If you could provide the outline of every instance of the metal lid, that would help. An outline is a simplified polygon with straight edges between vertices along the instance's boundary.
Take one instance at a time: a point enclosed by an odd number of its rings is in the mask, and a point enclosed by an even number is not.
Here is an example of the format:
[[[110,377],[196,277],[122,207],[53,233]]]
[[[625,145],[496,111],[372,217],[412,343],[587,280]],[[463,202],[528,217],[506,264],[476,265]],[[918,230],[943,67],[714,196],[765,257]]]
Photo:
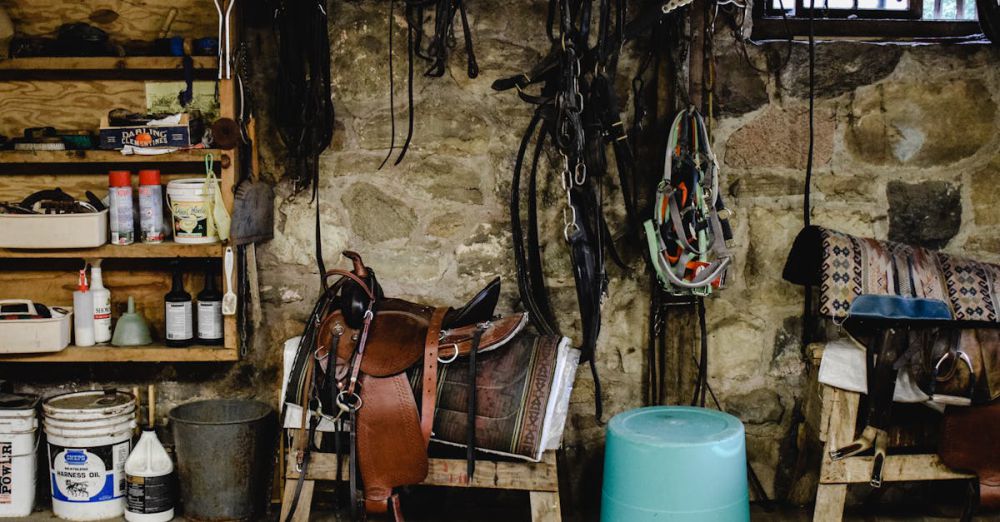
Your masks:
[[[40,396],[28,394],[16,394],[0,393],[0,410],[28,410],[35,409],[39,402]]]
[[[45,400],[43,406],[47,409],[74,410],[102,410],[119,406],[124,406],[134,402],[134,398],[131,393],[123,392],[113,389],[93,390],[77,392],[72,392],[55,396]]]

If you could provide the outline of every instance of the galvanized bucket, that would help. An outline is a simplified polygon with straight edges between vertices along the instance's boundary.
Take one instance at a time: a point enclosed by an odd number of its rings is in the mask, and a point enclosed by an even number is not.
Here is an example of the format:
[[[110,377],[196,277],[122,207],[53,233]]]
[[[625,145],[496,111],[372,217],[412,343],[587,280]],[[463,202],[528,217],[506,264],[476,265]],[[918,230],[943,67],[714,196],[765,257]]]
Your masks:
[[[174,435],[181,506],[184,516],[189,519],[210,521],[227,520],[249,520],[258,518],[269,499],[268,487],[272,471],[273,451],[277,422],[273,408],[261,402],[248,400],[203,400],[182,405],[173,409],[169,414]]]

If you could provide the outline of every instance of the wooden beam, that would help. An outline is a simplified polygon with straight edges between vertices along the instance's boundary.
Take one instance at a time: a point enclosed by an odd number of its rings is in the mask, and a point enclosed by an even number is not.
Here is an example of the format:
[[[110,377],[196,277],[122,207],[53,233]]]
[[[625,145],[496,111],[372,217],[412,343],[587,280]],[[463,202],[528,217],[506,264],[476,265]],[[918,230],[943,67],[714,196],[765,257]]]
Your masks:
[[[39,80],[98,79],[146,80],[165,79],[184,79],[183,60],[179,57],[30,57],[0,60],[0,80]],[[194,74],[195,79],[202,80],[214,79],[217,74],[218,58],[198,56],[193,58]]]
[[[952,470],[943,464],[937,454],[920,454],[916,455],[891,455],[887,457],[883,471],[883,482],[942,480],[972,479],[975,475]],[[820,481],[824,483],[868,483],[871,479],[873,456],[851,457],[824,465],[821,472]]]
[[[172,242],[165,242],[160,244],[151,244],[135,243],[131,245],[123,246],[107,244],[100,247],[85,249],[30,250],[14,249],[0,249],[0,259],[21,259],[25,258],[44,259],[92,259],[139,258],[166,259],[178,257],[187,258],[215,258],[220,257],[223,249],[220,243],[206,244],[183,244]]]
[[[527,491],[558,492],[558,477],[554,453],[547,452],[543,461],[538,463],[524,462],[504,462],[477,460],[475,473],[472,482],[468,481],[466,470],[466,461],[461,459],[430,459],[428,476],[420,485],[518,490]],[[313,452],[306,479],[315,480],[332,480],[336,479],[337,463],[335,454]],[[285,478],[298,479],[298,473],[290,465]],[[341,479],[348,480],[347,466],[343,466]],[[286,462],[294,462],[294,456],[289,456]]]
[[[104,346],[82,347],[71,346],[59,352],[39,354],[0,355],[0,364],[11,363],[73,363],[77,362],[100,363],[138,362],[147,363],[174,362],[231,362],[239,360],[238,351],[230,349],[205,347],[175,348],[155,344],[143,347],[120,347]]]
[[[32,151],[10,150],[0,152],[0,163],[34,164],[91,163],[135,163],[139,164],[160,163],[202,163],[206,154],[212,154],[215,161],[221,161],[221,157],[224,151],[216,149],[182,149],[169,154],[149,155],[125,155],[116,150],[95,150]]]

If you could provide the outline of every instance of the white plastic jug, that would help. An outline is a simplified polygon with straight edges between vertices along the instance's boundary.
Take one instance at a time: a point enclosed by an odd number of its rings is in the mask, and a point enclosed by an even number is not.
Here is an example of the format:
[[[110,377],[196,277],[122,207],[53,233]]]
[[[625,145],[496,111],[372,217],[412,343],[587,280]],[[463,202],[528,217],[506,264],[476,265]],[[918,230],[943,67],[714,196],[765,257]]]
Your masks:
[[[140,438],[125,464],[125,470],[127,481],[125,519],[130,522],[167,522],[174,518],[174,506],[173,463],[152,428],[144,428]]]

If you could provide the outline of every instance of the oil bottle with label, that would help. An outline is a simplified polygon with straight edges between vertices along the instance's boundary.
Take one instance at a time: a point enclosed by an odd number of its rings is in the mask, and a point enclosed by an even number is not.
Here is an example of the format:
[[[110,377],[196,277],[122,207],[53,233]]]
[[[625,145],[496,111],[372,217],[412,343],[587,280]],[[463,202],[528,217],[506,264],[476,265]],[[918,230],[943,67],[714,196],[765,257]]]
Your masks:
[[[173,261],[173,278],[172,289],[165,297],[165,344],[170,347],[186,347],[191,345],[194,339],[194,324],[192,297],[184,288],[182,271],[179,262]]]

